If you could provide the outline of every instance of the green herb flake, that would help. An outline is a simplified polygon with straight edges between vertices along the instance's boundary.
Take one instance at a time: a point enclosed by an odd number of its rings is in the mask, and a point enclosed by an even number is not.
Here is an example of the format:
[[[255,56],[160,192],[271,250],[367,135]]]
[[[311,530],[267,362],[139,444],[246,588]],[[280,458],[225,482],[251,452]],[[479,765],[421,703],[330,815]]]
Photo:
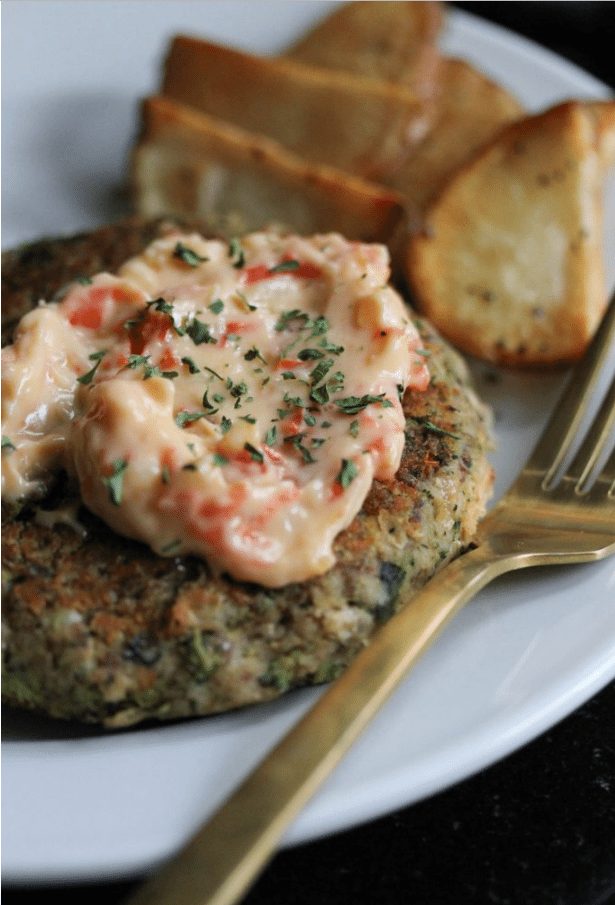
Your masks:
[[[221,375],[211,368],[207,366],[203,366],[205,371],[209,372],[212,375],[218,379],[222,381],[224,381],[224,379]]]
[[[350,396],[340,399],[334,400],[335,405],[345,414],[352,415],[357,414],[371,404],[381,403],[384,406],[388,402],[388,407],[392,404],[385,398],[385,394],[383,393],[376,396],[368,394],[360,397],[354,396]]]
[[[277,441],[277,429],[276,425],[272,425],[267,432],[265,436],[264,441],[265,445],[272,447]]]
[[[220,299],[216,299],[207,307],[212,313],[217,314],[221,313],[224,308],[224,302]]]
[[[295,373],[291,371],[284,371],[280,373],[284,381],[285,380],[293,380],[297,379],[297,377]]]
[[[358,468],[352,460],[342,459],[341,462],[341,468],[336,478],[336,482],[341,485],[342,489],[346,489],[352,482],[358,474]]]
[[[269,273],[273,274],[289,272],[292,272],[296,270],[300,267],[300,262],[295,259],[290,259],[283,261],[273,267],[269,268]]]
[[[282,313],[279,317],[275,325],[275,330],[280,332],[288,328],[288,325],[295,320],[308,321],[309,319],[307,313],[298,309],[293,309]]]
[[[195,412],[181,411],[175,417],[175,422],[179,427],[183,428],[187,425],[207,416],[208,413],[202,412]]]
[[[109,498],[112,503],[117,506],[121,505],[123,493],[123,485],[124,473],[128,466],[128,461],[124,459],[118,459],[113,462],[111,475],[103,478],[103,484],[108,488]]]
[[[250,350],[244,354],[244,359],[247,361],[252,361],[256,359],[260,360],[263,364],[267,364],[265,359],[260,352],[259,349],[253,346]]]
[[[316,422],[316,420],[315,416],[308,412],[305,412],[303,416],[304,422],[305,420],[306,425],[311,426],[309,427],[315,426]]]
[[[313,385],[318,384],[326,375],[334,364],[334,359],[322,359],[310,374],[310,380]]]
[[[226,417],[224,415],[221,420],[220,426],[221,432],[224,435],[229,431],[232,426],[232,421]]]
[[[223,455],[219,453],[214,453],[212,459],[214,465],[219,466],[223,466],[228,464],[229,460]]]
[[[232,238],[229,243],[229,248],[228,255],[232,260],[232,267],[239,269],[245,267],[245,255],[239,239],[235,238]]]
[[[173,256],[189,266],[193,267],[197,267],[201,264],[207,262],[209,259],[200,255],[190,248],[178,241],[174,249]]]
[[[317,349],[307,348],[300,351],[297,356],[299,360],[304,361],[312,360],[316,360],[324,358],[324,353]]]
[[[76,282],[81,285],[84,286],[92,285],[93,282],[91,278],[86,276],[80,276],[76,278]]]
[[[209,325],[195,318],[190,322],[186,328],[186,332],[196,346],[205,343],[209,343],[216,344],[216,339],[211,336]]]
[[[168,485],[170,482],[170,473],[169,468],[166,464],[161,467],[161,479],[163,484]]]
[[[311,336],[314,337],[321,335],[327,332],[329,328],[329,324],[326,318],[321,315],[314,320],[312,324]]]
[[[249,454],[252,460],[260,464],[264,463],[264,457],[262,452],[261,452],[250,443],[246,442],[243,447]]]
[[[5,435],[2,435],[1,442],[1,450],[12,451],[16,449],[15,445],[9,437]]]
[[[89,385],[92,381],[100,365],[103,358],[106,354],[106,350],[101,350],[88,355],[89,360],[95,361],[94,366],[86,373],[77,378],[77,382],[83,385]]]
[[[302,433],[287,437],[283,440],[293,446],[300,454],[305,464],[310,464],[318,462],[314,457],[311,452],[303,443],[305,435]]]
[[[326,351],[334,354],[338,355],[344,352],[344,347],[330,342],[325,338],[320,341],[319,346]]]
[[[200,373],[200,369],[191,357],[186,356],[181,358],[181,362],[187,366],[189,370],[190,374]]]
[[[229,387],[230,395],[236,398],[240,397],[247,394],[248,390],[247,385],[243,381],[233,385],[231,381],[231,386]]]
[[[253,415],[247,414],[249,415],[239,416],[239,420],[242,420],[250,424],[255,424],[257,419],[252,416]]]
[[[349,432],[355,439],[358,435],[359,431],[359,424],[358,420],[353,420],[349,427]]]
[[[310,399],[320,405],[326,404],[329,400],[329,393],[326,385],[321,385],[321,386],[313,388],[310,393]]]
[[[413,418],[412,420],[421,425],[425,430],[438,435],[447,436],[459,440],[459,436],[445,429],[440,427],[427,419],[417,418]]]
[[[157,299],[147,302],[147,307],[153,307],[157,311],[171,315],[173,311],[173,306],[169,303],[163,298],[157,298]]]

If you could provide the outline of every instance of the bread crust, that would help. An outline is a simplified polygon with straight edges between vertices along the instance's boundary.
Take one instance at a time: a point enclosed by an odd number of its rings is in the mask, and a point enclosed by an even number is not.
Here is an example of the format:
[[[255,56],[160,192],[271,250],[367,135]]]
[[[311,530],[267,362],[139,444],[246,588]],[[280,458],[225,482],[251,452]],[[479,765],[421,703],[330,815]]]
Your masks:
[[[358,517],[335,541],[336,565],[322,577],[272,590],[213,575],[206,563],[195,558],[159,558],[143,545],[119,537],[80,506],[64,477],[41,504],[7,514],[3,527],[3,696],[8,703],[59,717],[123,728],[147,719],[168,719],[217,712],[275,698],[293,687],[331,680],[368,641],[377,626],[396,610],[441,566],[469,544],[491,489],[492,473],[486,454],[490,443],[487,412],[471,391],[465,366],[425,323],[419,323],[433,378],[427,392],[405,394],[406,448],[394,482],[375,482]],[[40,297],[50,298],[71,277],[114,268],[158,234],[174,227],[167,220],[149,224],[135,220],[71,239],[47,240],[9,254],[4,263],[5,301],[11,322]]]

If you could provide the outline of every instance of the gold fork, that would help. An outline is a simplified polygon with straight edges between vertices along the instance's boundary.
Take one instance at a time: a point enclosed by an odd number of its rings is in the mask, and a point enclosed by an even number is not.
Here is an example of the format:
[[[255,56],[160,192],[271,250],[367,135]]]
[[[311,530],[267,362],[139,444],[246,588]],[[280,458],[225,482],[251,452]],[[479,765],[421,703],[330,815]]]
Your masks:
[[[145,884],[130,901],[130,905],[230,905],[237,902],[266,863],[286,829],[448,620],[487,583],[505,572],[529,566],[592,561],[615,553],[615,451],[596,479],[593,473],[606,455],[615,425],[615,378],[571,466],[566,466],[615,346],[615,296],[588,353],[575,371],[539,442],[513,486],[482,522],[474,548],[445,567],[392,618],[306,715],[269,754],[183,850],[163,871]]]

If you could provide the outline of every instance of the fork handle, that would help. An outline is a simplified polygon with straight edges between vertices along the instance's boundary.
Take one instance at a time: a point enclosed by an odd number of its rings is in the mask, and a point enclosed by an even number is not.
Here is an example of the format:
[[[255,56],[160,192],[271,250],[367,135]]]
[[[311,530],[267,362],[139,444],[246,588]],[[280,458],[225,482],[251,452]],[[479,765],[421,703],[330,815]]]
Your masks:
[[[187,845],[160,873],[144,884],[130,900],[128,905],[230,905],[237,902],[270,858],[286,828],[320,786],[412,666],[457,611],[493,578],[510,568],[508,557],[495,555],[486,542],[443,568],[424,588],[412,597],[412,602],[388,621],[345,671],[255,769]]]

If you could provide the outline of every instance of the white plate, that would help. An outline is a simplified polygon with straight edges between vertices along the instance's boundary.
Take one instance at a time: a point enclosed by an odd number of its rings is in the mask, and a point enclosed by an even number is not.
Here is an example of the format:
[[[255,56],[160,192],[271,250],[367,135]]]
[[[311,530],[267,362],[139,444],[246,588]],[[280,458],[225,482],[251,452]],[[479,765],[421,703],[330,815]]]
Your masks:
[[[496,583],[461,614],[408,679],[328,783],[291,828],[285,842],[296,843],[361,822],[435,792],[500,758],[565,716],[615,676],[615,568],[611,560],[596,564],[521,574]],[[275,51],[331,5],[323,3],[191,2],[79,2],[5,0],[3,7],[3,189],[5,246],[40,235],[91,227],[122,211],[117,196],[135,123],[135,100],[155,88],[160,60],[170,34],[185,30],[264,52]],[[276,703],[225,716],[106,736],[27,717],[5,719],[3,822],[4,881],[26,882],[130,876],[151,869],[178,847],[317,696],[318,690],[297,692]],[[528,41],[462,13],[452,13],[444,41],[446,51],[470,58],[519,95],[530,109],[538,109],[565,97],[608,97],[605,85]],[[493,401],[498,415],[498,494],[509,483],[539,433],[561,382],[557,376],[507,376],[496,387],[481,379],[482,394]],[[611,196],[609,218],[615,210]]]

